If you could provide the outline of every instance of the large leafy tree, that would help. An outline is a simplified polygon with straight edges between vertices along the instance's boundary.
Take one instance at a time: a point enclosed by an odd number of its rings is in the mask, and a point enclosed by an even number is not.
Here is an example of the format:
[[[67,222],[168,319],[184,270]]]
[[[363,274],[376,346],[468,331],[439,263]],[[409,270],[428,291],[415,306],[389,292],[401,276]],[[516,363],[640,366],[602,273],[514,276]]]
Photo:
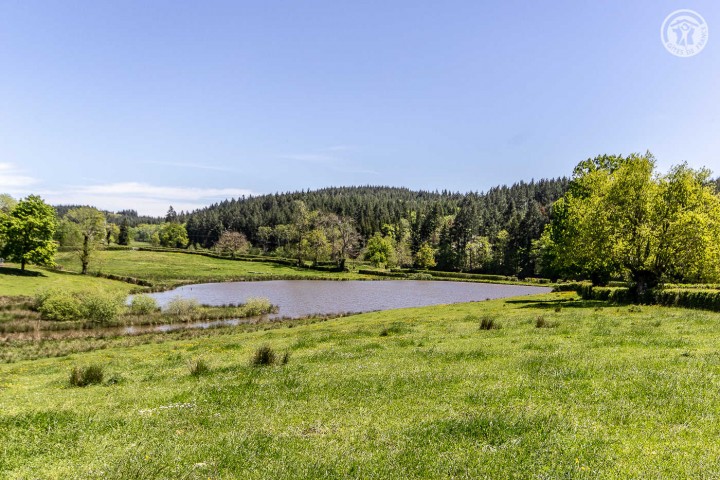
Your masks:
[[[13,197],[8,194],[0,194],[0,213],[8,213],[17,205],[17,201]]]
[[[377,267],[385,265],[389,267],[395,265],[395,250],[392,238],[388,236],[382,237],[378,232],[368,241],[364,255],[364,259],[371,262]]]
[[[232,231],[224,231],[217,243],[216,243],[214,247],[216,251],[222,255],[226,255],[228,254],[234,259],[235,255],[247,253],[251,245],[250,244],[244,234]]]
[[[119,228],[119,231],[117,239],[117,244],[125,246],[129,245],[132,238],[132,232],[130,228],[129,223],[126,217],[123,217],[122,223]]]
[[[4,237],[4,244],[1,252],[4,257],[21,264],[21,270],[25,270],[26,263],[41,265],[52,265],[57,246],[53,239],[57,223],[56,215],[54,209],[43,201],[41,197],[35,195],[31,195],[16,204],[9,213],[0,215],[0,236]]]
[[[103,245],[106,238],[106,222],[105,215],[100,211],[92,207],[81,207],[70,210],[65,216],[65,222],[77,232],[78,241],[73,245],[81,262],[82,268],[82,274],[86,274],[90,260],[94,252]]]
[[[655,172],[656,162],[651,153],[645,155],[603,156],[583,162],[576,167],[568,193],[553,206],[553,221],[546,228],[541,241],[546,260],[561,274],[590,277],[594,283],[601,284],[613,276],[620,275],[627,277],[636,284],[636,294],[641,295],[664,279],[686,281],[714,281],[720,278],[720,199],[709,180],[709,171],[691,169],[685,164],[674,167],[665,176]]]
[[[171,222],[172,223],[164,223],[157,232],[157,240],[160,246],[171,248],[186,248],[189,242],[186,228],[183,224]]]

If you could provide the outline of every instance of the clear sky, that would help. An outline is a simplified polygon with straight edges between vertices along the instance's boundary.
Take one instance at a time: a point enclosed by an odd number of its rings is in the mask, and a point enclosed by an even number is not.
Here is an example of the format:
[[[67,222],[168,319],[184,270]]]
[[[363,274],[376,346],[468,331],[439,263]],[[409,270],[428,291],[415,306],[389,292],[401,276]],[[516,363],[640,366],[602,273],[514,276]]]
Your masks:
[[[568,1],[302,1],[66,1],[0,0],[0,191],[19,197],[36,192],[52,203],[84,203],[112,210],[131,208],[147,214],[163,214],[171,203],[177,210],[200,207],[228,197],[343,185],[376,184],[435,190],[474,191],[521,180],[569,175],[578,161],[604,153],[654,152],[663,170],[682,161],[720,173],[720,2],[716,0]],[[710,36],[704,51],[684,59],[668,53],[659,38],[664,17],[678,9],[694,9],[706,19]]]

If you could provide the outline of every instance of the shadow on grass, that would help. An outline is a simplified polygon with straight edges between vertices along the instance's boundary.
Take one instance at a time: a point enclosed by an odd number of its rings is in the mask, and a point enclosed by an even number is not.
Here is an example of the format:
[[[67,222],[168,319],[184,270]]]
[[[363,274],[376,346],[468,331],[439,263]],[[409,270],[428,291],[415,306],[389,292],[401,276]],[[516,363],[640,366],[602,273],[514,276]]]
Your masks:
[[[38,271],[31,271],[27,270],[23,271],[19,268],[15,268],[0,266],[0,275],[16,276],[33,277],[43,277],[47,276],[43,273]]]
[[[512,304],[523,305],[519,308],[536,309],[554,309],[558,307],[567,308],[586,308],[607,307],[615,305],[605,301],[589,300],[580,300],[564,299],[562,300],[509,300],[505,303]]]

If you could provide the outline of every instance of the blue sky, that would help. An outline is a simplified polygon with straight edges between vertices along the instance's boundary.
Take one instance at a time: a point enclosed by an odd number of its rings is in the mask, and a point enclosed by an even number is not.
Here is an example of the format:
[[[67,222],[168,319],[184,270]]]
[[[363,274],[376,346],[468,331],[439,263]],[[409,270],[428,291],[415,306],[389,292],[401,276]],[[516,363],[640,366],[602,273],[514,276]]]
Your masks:
[[[604,153],[654,152],[662,170],[683,161],[720,172],[720,32],[720,2],[671,0],[530,2],[420,1],[199,1],[65,1],[0,0],[0,191],[20,197],[37,192],[53,203],[87,203],[112,210],[132,207],[142,213],[163,214],[171,203],[177,210],[197,208],[228,197],[344,185],[375,184],[435,190],[481,191],[498,184],[569,174],[580,160]],[[660,28],[666,16],[679,8],[700,12],[709,25],[709,40],[703,52],[687,59],[671,55],[660,42]]]

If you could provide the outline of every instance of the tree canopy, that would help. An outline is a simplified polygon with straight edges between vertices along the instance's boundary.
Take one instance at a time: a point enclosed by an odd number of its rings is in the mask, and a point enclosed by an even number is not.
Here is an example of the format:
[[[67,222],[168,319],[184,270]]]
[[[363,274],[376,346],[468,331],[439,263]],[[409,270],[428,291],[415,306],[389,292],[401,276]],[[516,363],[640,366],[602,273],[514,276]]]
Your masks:
[[[86,274],[92,254],[102,245],[106,239],[106,222],[105,215],[100,211],[92,207],[80,207],[68,211],[63,220],[68,224],[70,231],[74,230],[76,234],[71,236],[78,239],[71,244],[74,247],[82,265],[82,274]]]
[[[639,296],[663,280],[706,282],[720,280],[720,200],[707,170],[694,170],[684,164],[671,168],[667,174],[657,174],[655,157],[648,153],[644,155],[616,156],[603,156],[580,163],[576,168],[567,194],[553,205],[553,222],[545,228],[540,245],[547,265],[561,275],[591,278],[594,283],[603,284],[612,277],[624,277],[634,282]]]
[[[12,261],[18,261],[21,265],[21,270],[25,270],[26,263],[41,265],[53,265],[57,246],[53,239],[57,225],[57,221],[54,209],[43,201],[41,197],[35,195],[31,195],[16,204],[8,213],[0,213],[0,237],[4,237],[1,255]]]

